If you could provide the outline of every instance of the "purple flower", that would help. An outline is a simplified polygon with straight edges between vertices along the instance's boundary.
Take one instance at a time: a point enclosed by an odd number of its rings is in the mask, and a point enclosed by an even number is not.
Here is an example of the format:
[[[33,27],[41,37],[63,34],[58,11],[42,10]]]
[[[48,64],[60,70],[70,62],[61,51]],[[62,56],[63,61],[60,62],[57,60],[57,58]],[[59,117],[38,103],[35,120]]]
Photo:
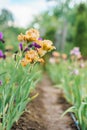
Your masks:
[[[33,43],[28,46],[31,48],[33,47]]]
[[[0,58],[1,58],[5,59],[6,57],[5,53],[4,55],[1,49],[0,51]]]
[[[84,62],[83,64],[82,62],[80,65],[81,68],[84,68],[85,66]]]
[[[38,40],[42,40],[42,38],[38,38]]]
[[[0,58],[3,58],[3,53],[1,49],[0,52]]]
[[[42,47],[38,44],[34,42],[35,43],[33,43],[29,45],[30,49],[32,47],[38,48],[40,48]]]
[[[41,48],[41,46],[39,44],[35,43],[33,43],[33,46],[37,48]]]
[[[22,51],[23,49],[23,44],[21,42],[19,45],[20,50]]]
[[[2,81],[0,79],[0,87],[2,85]]]
[[[70,51],[70,54],[73,55],[77,56],[81,55],[80,51],[78,47],[74,47],[73,50]]]
[[[25,52],[29,50],[29,48],[25,48],[23,52]]]
[[[3,34],[4,33],[0,32],[0,40],[3,39]]]
[[[0,32],[0,40],[2,43],[6,43],[5,42],[3,39],[3,34],[4,33]]]
[[[74,69],[73,72],[74,75],[79,75],[79,70],[78,69]]]

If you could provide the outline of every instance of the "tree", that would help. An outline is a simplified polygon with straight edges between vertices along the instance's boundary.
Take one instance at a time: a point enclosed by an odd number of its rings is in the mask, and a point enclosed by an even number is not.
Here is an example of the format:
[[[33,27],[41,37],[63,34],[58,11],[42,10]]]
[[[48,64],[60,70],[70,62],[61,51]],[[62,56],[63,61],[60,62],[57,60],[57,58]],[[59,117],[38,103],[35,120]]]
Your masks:
[[[76,46],[80,47],[81,52],[83,56],[87,56],[87,9],[85,5],[86,4],[81,3],[78,7],[77,13],[76,28],[75,43]]]
[[[14,20],[12,13],[6,9],[2,9],[1,11],[0,18],[0,26],[4,27],[5,29],[8,25],[9,27],[9,22],[11,22],[11,24]]]
[[[77,17],[76,11],[78,6],[78,4],[82,1],[80,0],[78,2],[75,0],[45,0],[49,2],[52,1],[56,2],[55,6],[51,7],[53,8],[53,11],[54,15],[58,18],[59,21],[60,19],[61,23],[59,26],[60,26],[60,32],[61,32],[58,38],[58,43],[60,44],[60,48],[59,49],[63,51],[65,51],[66,44],[67,42],[72,44],[74,41],[74,35],[76,26],[75,22]],[[72,7],[70,6],[73,5]],[[59,31],[59,28],[58,29]]]

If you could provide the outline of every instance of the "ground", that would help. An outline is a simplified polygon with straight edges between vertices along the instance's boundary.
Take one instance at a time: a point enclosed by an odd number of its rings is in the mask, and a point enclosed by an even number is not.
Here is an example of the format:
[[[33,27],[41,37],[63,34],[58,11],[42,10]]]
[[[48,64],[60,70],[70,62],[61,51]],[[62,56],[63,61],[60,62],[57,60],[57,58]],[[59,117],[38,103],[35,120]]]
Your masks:
[[[66,101],[63,96],[63,91],[57,88],[53,87],[53,85],[50,79],[48,77],[46,73],[43,77],[43,80],[37,85],[35,93],[39,93],[39,96],[33,100],[33,101],[28,104],[27,108],[27,112],[24,113],[16,124],[14,124],[11,130],[76,130],[74,123],[71,118],[68,114],[66,115],[62,118],[61,116],[64,111],[69,107],[69,105]]]

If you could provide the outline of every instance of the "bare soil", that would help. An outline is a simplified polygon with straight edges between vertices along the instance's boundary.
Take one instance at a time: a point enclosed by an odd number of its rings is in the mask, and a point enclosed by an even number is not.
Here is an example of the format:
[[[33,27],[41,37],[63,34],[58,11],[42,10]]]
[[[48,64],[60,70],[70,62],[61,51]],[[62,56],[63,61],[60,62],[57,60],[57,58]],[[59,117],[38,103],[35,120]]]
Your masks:
[[[39,93],[39,96],[31,102],[28,104],[27,108],[28,112],[25,112],[20,118],[18,122],[14,124],[11,130],[76,130],[76,128],[71,118],[68,114],[61,118],[61,116],[65,110],[69,107],[69,105],[63,97],[63,93],[62,90],[58,89],[59,88],[54,88],[52,85],[52,83],[46,74],[43,76],[43,80],[38,85],[36,88],[36,91],[33,93]]]

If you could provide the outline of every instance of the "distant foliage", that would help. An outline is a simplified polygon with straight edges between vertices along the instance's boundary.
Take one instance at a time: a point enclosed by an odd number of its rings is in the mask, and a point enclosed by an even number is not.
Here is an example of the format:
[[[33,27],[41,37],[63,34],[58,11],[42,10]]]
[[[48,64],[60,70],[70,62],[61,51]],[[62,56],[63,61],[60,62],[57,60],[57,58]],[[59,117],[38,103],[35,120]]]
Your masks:
[[[83,56],[87,56],[87,9],[85,5],[86,4],[81,3],[78,8],[77,17],[76,24],[76,28],[75,41],[75,45],[78,46],[79,46]]]
[[[0,15],[0,26],[3,26],[3,24],[6,28],[8,25],[10,21],[11,24],[14,20],[12,13],[6,9],[2,9]]]
[[[4,51],[7,50],[14,51],[15,52],[16,51],[18,47],[18,43],[17,36],[20,32],[24,32],[26,30],[23,28],[13,26],[14,24],[14,15],[12,14],[13,13],[6,9],[1,9],[0,12],[0,32],[3,32],[4,38],[5,40],[6,38],[6,44],[2,44],[1,40],[0,43],[0,49]],[[12,47],[13,49],[14,50],[11,49]]]

